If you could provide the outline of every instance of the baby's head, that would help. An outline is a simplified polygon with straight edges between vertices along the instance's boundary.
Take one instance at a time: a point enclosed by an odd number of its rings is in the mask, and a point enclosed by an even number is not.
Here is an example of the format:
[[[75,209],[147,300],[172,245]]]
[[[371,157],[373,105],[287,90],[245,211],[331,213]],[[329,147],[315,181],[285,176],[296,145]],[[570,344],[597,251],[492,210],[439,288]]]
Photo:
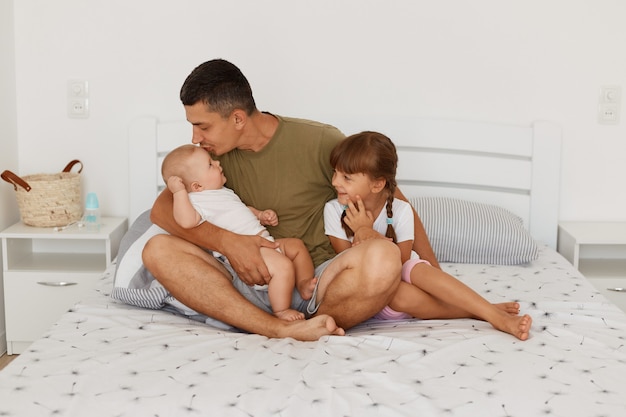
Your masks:
[[[220,162],[212,160],[208,152],[204,149],[195,145],[188,144],[176,148],[167,154],[163,161],[161,171],[163,179],[166,183],[171,176],[176,176],[181,178],[188,192],[192,192],[213,189],[219,189],[225,184],[226,180],[222,173]]]
[[[179,176],[182,180],[188,192],[193,176],[193,164],[190,163],[197,146],[191,145],[182,145],[169,152],[164,159],[162,164],[161,171],[163,179],[166,183],[171,176]]]

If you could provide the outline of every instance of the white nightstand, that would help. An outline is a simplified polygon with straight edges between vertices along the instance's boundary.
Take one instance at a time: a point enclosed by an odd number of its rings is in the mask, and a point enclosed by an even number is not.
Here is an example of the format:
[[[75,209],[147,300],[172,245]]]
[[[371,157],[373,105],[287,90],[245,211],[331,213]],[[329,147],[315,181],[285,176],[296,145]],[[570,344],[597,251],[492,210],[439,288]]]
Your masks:
[[[8,354],[19,354],[33,341],[41,336],[59,317],[93,289],[98,279],[110,264],[117,254],[121,238],[127,230],[127,218],[102,217],[100,231],[90,231],[80,228],[76,224],[59,231],[54,228],[39,228],[17,223],[0,233],[2,244],[3,274],[7,345]]]
[[[561,222],[559,226],[558,241],[558,251],[567,259],[603,294],[626,312],[626,222]],[[623,291],[615,291],[620,288]]]

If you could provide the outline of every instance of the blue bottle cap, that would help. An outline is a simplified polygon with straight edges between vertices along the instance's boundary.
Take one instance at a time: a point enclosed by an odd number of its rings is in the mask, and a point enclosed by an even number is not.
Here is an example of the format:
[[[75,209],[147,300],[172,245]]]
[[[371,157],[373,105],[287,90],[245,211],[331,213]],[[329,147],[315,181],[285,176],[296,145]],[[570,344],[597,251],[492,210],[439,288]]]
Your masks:
[[[99,208],[99,204],[98,199],[96,193],[91,192],[87,195],[85,207],[87,209],[97,209]]]

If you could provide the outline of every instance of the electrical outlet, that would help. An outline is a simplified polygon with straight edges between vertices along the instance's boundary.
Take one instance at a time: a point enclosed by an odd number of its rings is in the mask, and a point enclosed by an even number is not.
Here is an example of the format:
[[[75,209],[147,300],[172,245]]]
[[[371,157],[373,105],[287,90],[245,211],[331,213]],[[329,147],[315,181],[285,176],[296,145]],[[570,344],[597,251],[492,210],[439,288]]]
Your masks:
[[[601,123],[610,124],[616,124],[619,120],[619,106],[614,104],[600,104],[599,107],[599,111],[598,118]]]
[[[73,118],[89,118],[89,103],[87,98],[69,98],[68,101],[68,117]]]

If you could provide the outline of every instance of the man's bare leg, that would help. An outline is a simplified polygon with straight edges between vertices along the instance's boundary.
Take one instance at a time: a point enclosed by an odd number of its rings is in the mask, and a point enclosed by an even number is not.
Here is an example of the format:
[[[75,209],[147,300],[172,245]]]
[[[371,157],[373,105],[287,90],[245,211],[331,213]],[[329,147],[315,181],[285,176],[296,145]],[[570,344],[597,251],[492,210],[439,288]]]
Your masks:
[[[291,322],[284,321],[256,307],[242,296],[232,285],[230,276],[223,266],[211,256],[196,246],[179,238],[169,235],[157,235],[150,240],[143,251],[143,261],[145,265],[163,286],[179,301],[198,312],[246,331],[272,337],[291,337],[298,340],[316,340],[325,335],[343,335],[344,331],[335,322],[333,318],[327,315],[321,315],[309,320],[302,320]]]
[[[317,314],[327,314],[335,318],[337,324],[343,328],[348,329],[361,322],[370,318],[384,308],[393,296],[400,282],[401,263],[399,250],[395,244],[385,239],[371,239],[363,242],[341,253],[328,267],[320,278],[317,299],[321,304]]]

